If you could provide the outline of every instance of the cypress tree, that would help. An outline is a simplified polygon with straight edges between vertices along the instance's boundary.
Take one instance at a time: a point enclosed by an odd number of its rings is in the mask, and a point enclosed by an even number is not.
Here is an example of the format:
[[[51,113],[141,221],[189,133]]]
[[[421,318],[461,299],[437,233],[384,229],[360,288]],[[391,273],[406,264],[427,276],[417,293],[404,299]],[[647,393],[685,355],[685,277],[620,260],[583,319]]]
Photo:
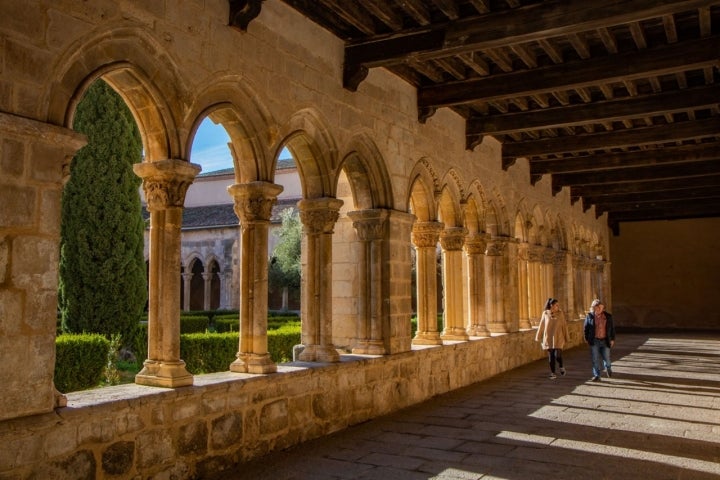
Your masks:
[[[63,331],[73,333],[101,333],[109,337],[113,334],[121,333],[123,345],[132,345],[147,298],[147,284],[143,248],[144,222],[142,218],[140,198],[138,191],[141,181],[133,172],[132,165],[142,159],[142,143],[137,125],[122,98],[101,79],[93,83],[77,108],[73,129],[88,135],[88,144],[80,150],[71,162],[70,178],[63,191],[59,275],[59,306]]]

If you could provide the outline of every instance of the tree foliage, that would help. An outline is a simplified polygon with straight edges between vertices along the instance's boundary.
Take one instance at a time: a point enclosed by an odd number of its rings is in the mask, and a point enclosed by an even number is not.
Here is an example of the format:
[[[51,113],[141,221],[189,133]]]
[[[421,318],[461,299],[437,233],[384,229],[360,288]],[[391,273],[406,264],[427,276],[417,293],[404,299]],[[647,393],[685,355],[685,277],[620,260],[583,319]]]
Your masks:
[[[71,333],[100,333],[109,338],[115,333],[120,333],[126,346],[131,343],[147,299],[147,284],[143,252],[144,230],[139,193],[140,180],[133,172],[132,165],[142,159],[142,143],[139,132],[131,113],[121,97],[101,79],[92,84],[78,106],[73,126],[75,130],[87,134],[88,142],[73,159],[70,168],[70,178],[63,191],[62,208],[58,299],[63,331]]]
[[[276,288],[281,287],[296,288],[300,288],[301,268],[301,252],[302,226],[297,212],[293,209],[286,209],[281,213],[282,223],[281,227],[278,233],[279,240],[271,255],[269,273],[269,284]]]

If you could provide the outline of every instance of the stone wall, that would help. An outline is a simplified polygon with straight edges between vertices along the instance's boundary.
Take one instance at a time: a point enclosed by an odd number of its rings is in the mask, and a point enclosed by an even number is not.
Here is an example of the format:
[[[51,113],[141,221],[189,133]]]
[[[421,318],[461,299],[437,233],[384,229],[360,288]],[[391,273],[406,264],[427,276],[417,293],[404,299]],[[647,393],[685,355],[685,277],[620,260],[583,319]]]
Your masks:
[[[291,363],[280,365],[275,375],[252,375],[227,372],[196,376],[194,386],[175,389],[164,389],[131,384],[68,394],[68,406],[51,413],[0,422],[0,478],[79,479],[108,478],[200,478],[227,468],[236,463],[297,444],[403,408],[542,358],[545,354],[534,340],[535,329],[509,334],[434,347],[426,347],[390,356],[344,356],[338,364]],[[570,322],[569,327],[572,347],[582,343],[582,322]]]

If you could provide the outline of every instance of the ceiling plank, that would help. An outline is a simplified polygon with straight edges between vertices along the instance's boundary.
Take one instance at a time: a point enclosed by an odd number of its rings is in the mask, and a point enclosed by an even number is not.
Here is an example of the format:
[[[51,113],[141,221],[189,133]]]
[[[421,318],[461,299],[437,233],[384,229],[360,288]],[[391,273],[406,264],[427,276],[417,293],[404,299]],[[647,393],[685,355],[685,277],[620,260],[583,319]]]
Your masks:
[[[720,118],[716,117],[702,120],[679,122],[671,124],[611,131],[607,132],[550,138],[534,141],[507,143],[503,145],[503,157],[530,157],[543,155],[578,152],[585,152],[643,145],[667,143],[673,141],[690,140],[718,135],[720,131]]]
[[[617,204],[634,203],[639,204],[670,200],[676,201],[688,198],[716,198],[720,201],[720,188],[717,186],[703,186],[699,187],[684,188],[671,190],[627,193],[620,193],[605,195],[583,195],[583,203],[608,206],[612,204]]]
[[[595,171],[600,174],[602,170],[627,167],[657,165],[667,163],[689,162],[703,160],[715,160],[720,161],[720,143],[715,143],[694,145],[628,152],[590,155],[583,156],[548,160],[540,160],[534,159],[530,161],[530,175],[536,175],[590,171]]]
[[[691,188],[720,187],[720,175],[705,175],[686,178],[680,182],[676,179],[654,180],[647,181],[625,182],[602,184],[568,186],[570,189],[570,197],[575,199],[586,196],[592,196],[612,194],[633,194],[647,192],[652,192]]]
[[[472,117],[467,122],[465,135],[498,135],[535,129],[558,128],[573,125],[595,122],[611,121],[678,112],[689,109],[706,108],[720,104],[720,83],[681,91],[669,92],[576,105],[571,105],[524,112]]]
[[[621,82],[653,75],[662,75],[720,64],[720,59],[717,53],[720,49],[720,35],[708,38],[673,44],[659,48],[549,66],[526,71],[522,71],[429,86],[418,88],[418,105],[422,107],[441,107],[461,104],[473,101],[503,99],[577,88],[602,83]]]
[[[410,55],[420,60],[425,60],[490,48],[505,47],[515,44],[541,40],[548,37],[574,34],[603,27],[630,23],[707,6],[707,0],[608,0],[601,2],[589,2],[585,0],[568,0],[563,2],[541,3],[447,23],[440,27],[430,27],[403,31],[390,35],[373,36],[347,45],[345,49],[345,63],[349,65],[363,65],[367,67],[386,67],[403,63]],[[405,2],[404,8],[408,9],[417,2]]]

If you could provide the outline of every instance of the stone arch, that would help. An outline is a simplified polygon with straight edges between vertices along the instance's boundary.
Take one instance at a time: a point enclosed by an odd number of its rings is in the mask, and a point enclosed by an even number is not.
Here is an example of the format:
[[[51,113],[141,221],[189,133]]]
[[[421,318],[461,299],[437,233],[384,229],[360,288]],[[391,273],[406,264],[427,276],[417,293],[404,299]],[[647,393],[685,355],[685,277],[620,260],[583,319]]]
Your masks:
[[[490,233],[494,236],[510,236],[512,232],[510,225],[510,218],[503,195],[496,186],[493,190],[492,200],[488,202],[492,207],[488,212],[492,212],[492,216],[488,215],[488,233]]]
[[[344,173],[351,187],[354,206],[347,205],[348,208],[354,208],[360,210],[378,208],[393,208],[394,203],[391,183],[381,154],[372,140],[366,134],[360,134],[353,137],[348,144],[347,153],[343,158],[338,169],[338,182],[340,175],[340,171]]]
[[[533,226],[533,230],[534,236],[533,240],[536,245],[547,246],[549,245],[549,229],[546,224],[545,217],[542,210],[539,205],[535,205],[532,210],[531,219]]]
[[[270,146],[277,141],[278,133],[276,123],[262,103],[257,100],[259,96],[245,78],[236,76],[219,79],[213,79],[212,84],[200,87],[194,103],[183,125],[183,129],[189,132],[184,150],[189,152],[196,132],[200,124],[207,115],[214,123],[222,125],[229,135],[231,142],[229,146],[233,158],[236,183],[248,183],[254,181],[271,181],[273,171],[275,167],[273,158],[269,158]]]
[[[304,198],[334,197],[336,185],[334,172],[337,172],[337,160],[338,150],[327,124],[321,117],[318,112],[312,109],[304,109],[295,113],[286,124],[280,128],[280,140],[273,155],[273,160],[277,159],[282,148],[287,146],[296,162],[299,174]],[[273,175],[276,166],[274,162],[273,167]]]
[[[414,167],[409,178],[409,185],[407,205],[412,212],[416,217],[418,221],[434,221],[437,217],[437,212],[435,200],[440,190],[436,176],[427,159],[421,159]]]
[[[451,169],[445,176],[443,180],[437,202],[438,210],[438,219],[444,223],[446,228],[459,227],[463,227],[463,219],[461,205],[465,206],[465,190],[462,185],[460,179],[455,170]]]
[[[71,128],[76,108],[90,84],[101,77],[120,94],[132,112],[141,133],[146,161],[150,162],[174,158],[186,158],[183,144],[178,136],[177,119],[181,116],[172,110],[173,106],[185,104],[182,99],[187,90],[173,63],[159,43],[144,30],[118,24],[117,28],[104,28],[78,40],[65,54],[58,57],[56,70],[49,80],[57,80],[47,88],[42,104],[47,106],[47,122]],[[122,57],[117,56],[114,52],[123,52]]]
[[[488,207],[482,187],[479,181],[475,180],[470,185],[468,189],[468,194],[465,200],[465,206],[463,223],[468,230],[469,235],[475,234],[484,233],[486,229],[486,219]]]

